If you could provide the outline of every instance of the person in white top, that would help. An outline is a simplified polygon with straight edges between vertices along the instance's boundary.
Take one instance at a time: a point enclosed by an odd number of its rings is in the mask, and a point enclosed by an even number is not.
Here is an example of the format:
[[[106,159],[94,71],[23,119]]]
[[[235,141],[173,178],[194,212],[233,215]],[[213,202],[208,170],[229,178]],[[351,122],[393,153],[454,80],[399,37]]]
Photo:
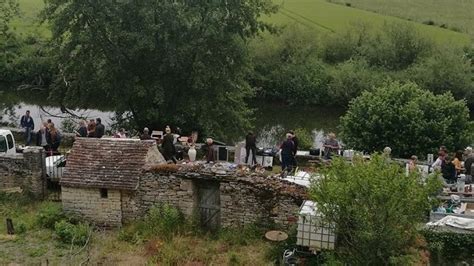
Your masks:
[[[445,146],[441,146],[438,153],[438,157],[435,162],[431,165],[431,168],[435,170],[441,170],[441,168],[447,154],[447,150]]]

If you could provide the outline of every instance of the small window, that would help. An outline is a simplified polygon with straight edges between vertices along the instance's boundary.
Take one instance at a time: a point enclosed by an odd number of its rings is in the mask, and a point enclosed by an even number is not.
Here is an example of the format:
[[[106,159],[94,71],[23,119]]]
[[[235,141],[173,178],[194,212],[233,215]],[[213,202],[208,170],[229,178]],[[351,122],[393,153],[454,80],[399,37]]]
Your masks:
[[[101,188],[100,190],[100,194],[101,198],[108,198],[108,190],[105,188]]]
[[[13,138],[11,134],[9,134],[7,135],[8,149],[12,149],[14,146]]]
[[[0,152],[6,152],[8,150],[7,146],[7,142],[4,136],[0,136]]]

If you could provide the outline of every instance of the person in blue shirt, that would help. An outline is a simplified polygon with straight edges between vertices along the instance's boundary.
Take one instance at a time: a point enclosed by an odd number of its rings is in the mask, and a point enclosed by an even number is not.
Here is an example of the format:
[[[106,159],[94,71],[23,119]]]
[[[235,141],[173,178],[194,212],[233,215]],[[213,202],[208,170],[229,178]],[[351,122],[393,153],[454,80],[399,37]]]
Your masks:
[[[31,142],[31,134],[34,129],[34,122],[31,116],[30,117],[30,112],[28,109],[25,114],[25,115],[22,116],[20,122],[21,127],[25,130],[25,138],[26,146],[29,146]]]

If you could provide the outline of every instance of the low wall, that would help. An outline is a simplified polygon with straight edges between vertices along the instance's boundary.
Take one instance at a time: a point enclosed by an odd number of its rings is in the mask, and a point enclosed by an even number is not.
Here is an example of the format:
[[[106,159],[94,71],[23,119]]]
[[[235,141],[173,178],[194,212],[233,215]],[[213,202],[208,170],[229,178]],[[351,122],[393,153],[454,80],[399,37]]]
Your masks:
[[[264,179],[260,177],[242,177],[230,176],[217,178],[204,175],[168,174],[148,173],[141,177],[138,190],[128,198],[122,197],[122,206],[127,205],[123,210],[123,221],[129,221],[143,216],[155,203],[166,203],[178,208],[187,216],[191,218],[198,210],[198,187],[201,182],[217,182],[219,187],[220,209],[220,223],[222,227],[235,227],[260,222],[275,223],[285,227],[296,221],[298,211],[303,201],[306,197],[306,188],[277,179]]]
[[[38,198],[44,197],[46,190],[46,181],[44,175],[44,152],[42,148],[36,147],[30,147],[32,148],[25,149],[23,154],[16,154],[12,156],[0,156],[0,190],[10,189],[19,187],[24,192],[30,194],[35,197]]]

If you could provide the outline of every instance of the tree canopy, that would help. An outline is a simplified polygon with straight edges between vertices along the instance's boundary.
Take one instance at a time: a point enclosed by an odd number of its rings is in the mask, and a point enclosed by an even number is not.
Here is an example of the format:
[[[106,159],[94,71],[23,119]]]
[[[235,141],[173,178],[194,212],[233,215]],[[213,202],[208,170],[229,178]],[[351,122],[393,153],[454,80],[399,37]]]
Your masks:
[[[398,82],[392,82],[374,90],[364,92],[350,103],[348,111],[341,119],[342,138],[347,146],[360,150],[371,152],[380,151],[387,146],[391,147],[394,156],[410,157],[411,155],[426,156],[426,154],[436,152],[440,145],[445,145],[450,150],[462,148],[468,145],[469,127],[469,111],[464,100],[456,101],[450,93],[435,95],[431,92],[421,89],[414,83],[402,84]]]
[[[86,107],[91,103],[108,105],[121,112],[130,111],[136,126],[163,127],[168,124],[189,129],[199,129],[218,137],[232,137],[228,134],[238,134],[248,126],[251,112],[244,101],[253,93],[245,78],[249,70],[246,41],[260,32],[272,27],[261,20],[262,15],[275,12],[276,8],[270,0],[202,1],[164,1],[156,0],[142,1],[136,0],[119,1],[47,0],[44,15],[52,24],[54,52],[59,62],[59,74],[52,86],[51,96],[67,105]]]

